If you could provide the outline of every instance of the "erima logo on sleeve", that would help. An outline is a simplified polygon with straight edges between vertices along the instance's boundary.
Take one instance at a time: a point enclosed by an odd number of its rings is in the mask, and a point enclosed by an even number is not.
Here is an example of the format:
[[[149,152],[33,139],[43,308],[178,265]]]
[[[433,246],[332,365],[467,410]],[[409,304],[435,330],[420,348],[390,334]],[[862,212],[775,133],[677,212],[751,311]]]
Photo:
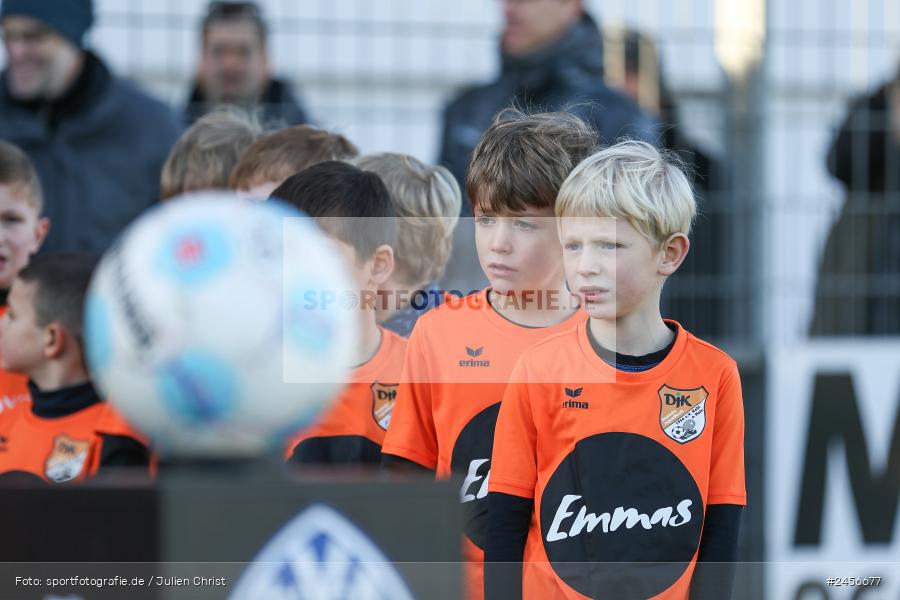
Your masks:
[[[475,348],[466,346],[466,353],[471,358],[459,360],[459,367],[490,367],[490,361],[478,359],[484,352],[484,347],[482,346]]]
[[[568,398],[562,402],[562,408],[588,409],[590,404],[586,401],[575,400],[581,396],[583,389],[582,387],[574,388],[565,387],[565,394]]]

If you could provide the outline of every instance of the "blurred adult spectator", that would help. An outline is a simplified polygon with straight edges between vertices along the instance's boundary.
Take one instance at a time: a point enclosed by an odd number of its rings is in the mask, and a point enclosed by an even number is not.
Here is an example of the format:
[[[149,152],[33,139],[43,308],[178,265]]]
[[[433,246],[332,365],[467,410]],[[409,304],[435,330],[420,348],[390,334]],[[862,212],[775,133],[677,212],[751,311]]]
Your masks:
[[[286,82],[271,75],[267,44],[268,29],[260,9],[255,2],[211,1],[201,23],[201,54],[196,76],[185,113],[188,124],[220,105],[235,105],[247,110],[258,111],[258,117],[264,126],[286,126],[307,123],[308,117],[303,107]]]
[[[0,84],[0,138],[11,141],[26,151],[37,169],[45,196],[45,213],[53,225],[43,248],[50,251],[65,250],[102,251],[122,228],[157,199],[159,171],[181,128],[177,118],[167,107],[113,74],[100,58],[84,46],[85,35],[94,21],[93,2],[88,0],[3,0],[0,10],[0,24],[7,60]]]
[[[439,161],[451,171],[463,188],[470,155],[497,112],[512,105],[526,110],[545,111],[569,110],[593,125],[598,132],[602,144],[612,142],[624,136],[656,142],[656,121],[622,93],[606,85],[603,78],[603,45],[601,33],[595,21],[586,11],[582,0],[503,0],[504,28],[500,41],[501,70],[494,81],[465,90],[445,108],[442,141]],[[469,219],[460,222],[454,244],[454,253],[445,279],[448,286],[468,291],[480,286],[484,280],[475,258],[472,225]],[[463,201],[463,216],[470,216],[469,202]]]
[[[840,215],[830,230],[821,259],[816,289],[816,302],[810,335],[900,335],[900,71],[893,80],[882,85],[873,93],[852,100],[847,115],[830,147],[827,162],[828,171],[842,183],[847,193]]]
[[[656,129],[653,119],[621,93],[607,86],[603,79],[603,46],[601,33],[592,17],[585,11],[582,0],[503,0],[505,25],[500,42],[501,70],[495,81],[466,90],[446,107],[440,160],[463,184],[471,152],[497,112],[514,104],[526,110],[557,111],[568,107],[595,127],[604,144],[625,136],[655,141]]]
[[[676,319],[691,331],[704,338],[721,337],[726,331],[727,278],[730,271],[727,267],[730,216],[722,168],[713,157],[688,137],[681,122],[678,106],[665,78],[662,57],[653,39],[637,31],[626,30],[605,35],[605,58],[607,83],[620,89],[643,109],[658,120],[661,126],[660,145],[678,156],[692,177],[698,204],[698,216],[691,235],[691,250],[679,270],[678,275],[666,284],[663,294],[662,305],[664,315]]]

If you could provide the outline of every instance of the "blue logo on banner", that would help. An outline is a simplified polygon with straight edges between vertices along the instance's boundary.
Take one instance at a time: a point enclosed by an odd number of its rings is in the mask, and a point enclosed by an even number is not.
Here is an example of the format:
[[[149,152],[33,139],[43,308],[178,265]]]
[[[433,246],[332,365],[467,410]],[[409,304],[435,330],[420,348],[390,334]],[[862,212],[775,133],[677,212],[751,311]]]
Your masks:
[[[265,547],[243,574],[229,600],[247,600],[261,598],[273,600],[297,600],[311,598],[319,600],[337,600],[361,598],[375,598],[387,600],[412,600],[412,595],[393,565],[364,533],[346,518],[325,505],[317,504],[308,508],[287,524]]]

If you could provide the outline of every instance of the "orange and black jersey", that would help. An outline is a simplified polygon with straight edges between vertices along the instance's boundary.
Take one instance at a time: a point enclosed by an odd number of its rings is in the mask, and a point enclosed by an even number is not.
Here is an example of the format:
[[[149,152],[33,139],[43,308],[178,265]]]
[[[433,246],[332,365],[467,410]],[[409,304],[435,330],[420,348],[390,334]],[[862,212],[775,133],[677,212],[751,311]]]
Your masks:
[[[335,401],[313,425],[296,436],[288,445],[288,461],[307,464],[379,464],[381,459],[381,447],[387,427],[391,420],[406,347],[406,339],[381,327],[381,343],[374,357],[354,370],[349,384]]]
[[[0,369],[0,420],[9,419],[14,410],[20,407],[26,408],[31,399],[27,384],[28,380],[26,376],[21,374]],[[2,318],[8,307],[4,304],[0,306],[0,318]],[[5,297],[7,291],[0,292],[0,296]]]
[[[593,350],[585,322],[575,330],[548,338],[525,352],[513,371],[500,410],[493,449],[490,491],[533,499],[534,507],[524,553],[523,598],[601,598],[606,597],[687,598],[707,507],[716,504],[744,505],[743,407],[736,363],[721,351],[691,335],[674,322],[668,322],[677,329],[674,345],[658,365],[643,371],[630,372],[614,369]]]
[[[480,562],[483,556],[487,485],[489,478],[494,430],[501,399],[513,366],[523,350],[550,335],[575,328],[587,315],[579,311],[558,325],[544,328],[523,327],[508,320],[492,308],[486,289],[464,298],[450,299],[421,317],[410,337],[394,415],[383,446],[383,453],[407,459],[434,471],[439,478],[449,477],[452,472],[459,473],[463,482],[459,496],[465,507],[466,554],[471,561]],[[470,591],[481,590],[480,574],[469,572]]]
[[[49,392],[39,390],[35,385],[29,384],[32,401],[30,406],[14,411],[9,419],[0,420],[0,479],[28,478],[57,483],[82,481],[95,475],[104,467],[119,466],[131,466],[149,469],[151,456],[147,447],[109,404],[101,400],[90,382]]]

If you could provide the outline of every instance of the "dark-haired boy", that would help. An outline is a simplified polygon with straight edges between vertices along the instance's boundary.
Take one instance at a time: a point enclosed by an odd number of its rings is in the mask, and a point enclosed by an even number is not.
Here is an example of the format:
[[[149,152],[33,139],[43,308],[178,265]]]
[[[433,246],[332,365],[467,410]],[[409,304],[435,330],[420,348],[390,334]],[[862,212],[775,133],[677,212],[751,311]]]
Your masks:
[[[55,483],[82,481],[97,474],[103,468],[113,466],[150,467],[150,451],[112,407],[101,399],[92,385],[85,363],[82,336],[84,298],[96,260],[87,254],[61,253],[36,257],[19,273],[10,290],[7,312],[0,321],[0,367],[27,376],[32,402],[29,410],[16,410],[10,419],[0,420],[0,478],[25,476]]]
[[[377,325],[375,295],[394,270],[394,255],[392,247],[396,242],[396,226],[390,193],[376,174],[337,161],[325,161],[290,177],[273,192],[271,197],[288,202],[315,219],[339,247],[349,268],[359,300],[359,351],[348,387],[318,421],[291,440],[288,449],[288,461],[311,464],[379,464],[381,459],[381,445],[391,418],[407,340]]]

